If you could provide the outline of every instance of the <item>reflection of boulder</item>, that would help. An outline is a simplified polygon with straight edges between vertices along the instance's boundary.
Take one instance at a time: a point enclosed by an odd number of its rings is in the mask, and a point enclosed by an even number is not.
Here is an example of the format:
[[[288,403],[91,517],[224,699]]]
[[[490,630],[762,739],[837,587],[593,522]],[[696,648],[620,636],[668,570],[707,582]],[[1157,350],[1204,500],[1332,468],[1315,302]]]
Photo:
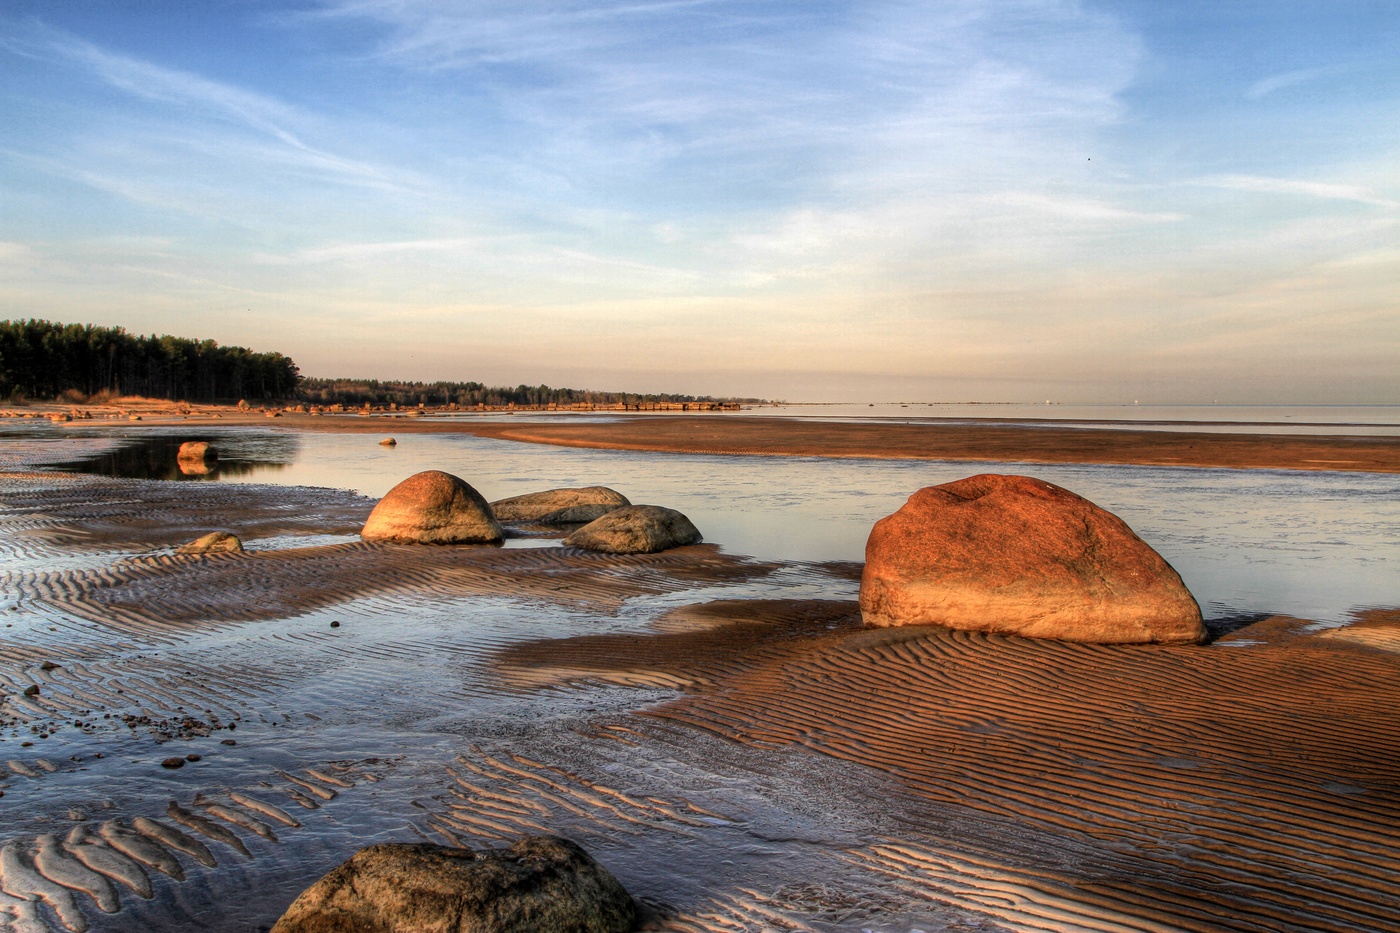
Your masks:
[[[177,548],[176,553],[184,555],[194,555],[224,553],[243,553],[244,549],[239,538],[229,532],[213,532],[197,539],[190,543]]]
[[[576,844],[555,836],[524,837],[506,849],[478,851],[427,844],[376,844],[361,850],[300,894],[274,926],[271,933],[347,933],[352,930],[385,933],[479,931],[483,933],[540,933],[559,930],[574,933],[626,933],[637,921],[635,904],[620,883]]]
[[[593,486],[578,488],[562,488],[527,494],[496,501],[491,504],[498,519],[507,522],[531,522],[549,524],[563,524],[573,522],[591,522],[607,512],[631,504],[626,497],[608,487]]]
[[[876,523],[868,540],[860,594],[861,612],[867,624],[881,626],[936,624],[964,630],[1093,643],[1198,643],[1206,637],[1198,606],[1172,567],[1116,516],[1058,486],[1031,477],[985,474],[917,491],[900,510]]]
[[[701,534],[685,515],[675,510],[653,505],[634,505],[615,509],[570,534],[563,541],[564,545],[596,551],[619,554],[650,553],[701,542]]]
[[[402,543],[441,544],[472,543],[494,543],[502,540],[503,532],[490,506],[476,490],[460,478],[441,471],[426,471],[411,476],[390,490],[372,511],[361,532],[362,540]]]
[[[203,441],[190,441],[182,443],[177,453],[177,464],[182,474],[187,475],[206,475],[217,469],[218,454],[216,449],[208,443]]]

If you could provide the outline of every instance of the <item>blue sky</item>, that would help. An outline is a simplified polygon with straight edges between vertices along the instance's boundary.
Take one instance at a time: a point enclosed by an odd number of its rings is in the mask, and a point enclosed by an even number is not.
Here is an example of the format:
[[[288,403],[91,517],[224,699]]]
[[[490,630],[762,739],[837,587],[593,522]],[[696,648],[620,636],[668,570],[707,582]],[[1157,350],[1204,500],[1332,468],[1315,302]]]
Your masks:
[[[297,3],[9,2],[0,7],[0,315],[101,323],[283,351],[309,374],[528,383],[819,400],[1021,400],[1279,403],[1400,401],[1400,8],[1392,2],[1072,2],[1065,0],[780,3],[679,0],[588,2],[353,0]]]

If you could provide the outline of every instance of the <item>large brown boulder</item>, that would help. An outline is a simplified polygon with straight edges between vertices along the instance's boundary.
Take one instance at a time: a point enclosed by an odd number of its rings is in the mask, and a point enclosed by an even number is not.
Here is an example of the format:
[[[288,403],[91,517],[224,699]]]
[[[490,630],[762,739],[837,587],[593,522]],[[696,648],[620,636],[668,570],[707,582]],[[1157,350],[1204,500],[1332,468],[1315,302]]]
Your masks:
[[[702,539],[701,534],[685,515],[675,510],[653,505],[633,505],[614,510],[575,531],[562,540],[565,545],[614,554],[651,553],[681,546],[699,543]]]
[[[384,496],[372,511],[360,533],[364,541],[431,544],[494,543],[503,540],[503,531],[490,506],[475,489],[459,477],[440,471],[423,471],[399,483]]]
[[[546,524],[564,524],[576,522],[590,522],[615,509],[630,505],[629,499],[608,487],[592,486],[579,488],[562,488],[512,497],[490,503],[499,520],[506,522],[526,522]]]
[[[621,884],[576,844],[558,837],[538,836],[523,839],[504,850],[475,851],[427,844],[379,844],[364,848],[302,893],[272,928],[272,933],[555,933],[626,933],[636,924],[636,906]]]
[[[963,630],[1092,643],[1200,643],[1206,636],[1199,607],[1173,568],[1116,516],[1063,488],[1031,477],[985,474],[917,491],[900,510],[876,523],[868,540],[859,602],[865,623],[876,626],[935,624]]]

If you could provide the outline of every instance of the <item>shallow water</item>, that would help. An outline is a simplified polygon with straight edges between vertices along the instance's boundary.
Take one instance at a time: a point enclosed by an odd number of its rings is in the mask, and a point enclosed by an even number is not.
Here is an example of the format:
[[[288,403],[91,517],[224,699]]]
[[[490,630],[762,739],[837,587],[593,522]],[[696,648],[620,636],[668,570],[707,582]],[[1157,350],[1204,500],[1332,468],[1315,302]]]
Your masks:
[[[552,447],[461,435],[407,435],[394,447],[381,447],[378,435],[202,429],[197,438],[213,440],[226,455],[219,470],[205,478],[234,483],[265,483],[353,489],[377,499],[403,478],[421,470],[440,469],[462,476],[490,500],[561,486],[609,485],[638,503],[662,504],[686,512],[710,541],[730,553],[774,560],[861,561],[871,524],[897,509],[914,490],[983,472],[1026,473],[1066,487],[1119,515],[1179,571],[1209,617],[1280,612],[1325,622],[1341,622],[1357,609],[1400,605],[1400,476],[1363,473],[1102,465],[1075,465],[691,455]],[[133,463],[145,471],[118,475],[149,476],[192,433],[162,429],[155,439],[148,431],[127,433],[121,456],[108,452],[81,468],[113,475],[112,467]]]
[[[1357,607],[1400,605],[1400,477],[1361,474],[678,455],[554,448],[456,435],[403,437],[395,449],[378,446],[378,437],[239,428],[191,437],[180,430],[39,430],[43,458],[157,471],[180,439],[213,439],[240,469],[214,472],[197,485],[93,479],[91,514],[115,514],[118,527],[156,497],[207,492],[216,519],[221,495],[234,516],[238,499],[295,503],[297,528],[248,538],[250,548],[287,555],[285,564],[249,558],[171,559],[164,547],[114,549],[28,536],[46,518],[0,499],[0,580],[0,689],[6,699],[0,758],[21,765],[0,778],[0,843],[138,815],[163,818],[168,800],[190,809],[237,791],[285,807],[302,826],[273,825],[277,843],[240,831],[253,859],[211,842],[221,864],[208,872],[186,861],[186,882],[155,876],[152,902],[123,894],[123,912],[106,917],[85,903],[94,930],[264,930],[298,891],[357,848],[376,841],[451,840],[482,846],[543,827],[580,841],[680,933],[786,929],[947,933],[1162,929],[1115,916],[1062,919],[1073,901],[1041,907],[1019,866],[1076,865],[1075,842],[967,813],[913,809],[893,776],[796,747],[748,744],[630,714],[677,696],[684,685],[663,671],[629,670],[617,681],[558,664],[506,678],[501,653],[530,640],[649,632],[665,610],[717,598],[852,600],[857,588],[847,569],[803,562],[859,560],[869,526],[918,487],[990,470],[1035,472],[1117,512],[1176,565],[1211,617],[1282,612],[1338,623]],[[511,555],[520,577],[561,582],[509,596],[449,567],[412,584],[279,610],[283,597],[329,579],[359,582],[391,570],[384,554],[314,526],[344,495],[268,488],[292,485],[356,489],[374,498],[422,468],[457,472],[492,499],[555,486],[610,484],[633,499],[682,509],[723,553],[791,562],[720,581],[641,574],[616,599],[573,597],[571,588],[625,586],[609,574],[572,577],[548,549]],[[186,715],[223,727],[165,738],[160,723]],[[975,842],[976,860],[943,851],[950,839]],[[193,752],[202,760],[164,771],[162,758]],[[968,742],[984,742],[998,724],[980,721]],[[40,701],[17,696],[27,683],[43,686]],[[1014,837],[1012,849],[979,844]],[[335,797],[312,798],[305,782]]]

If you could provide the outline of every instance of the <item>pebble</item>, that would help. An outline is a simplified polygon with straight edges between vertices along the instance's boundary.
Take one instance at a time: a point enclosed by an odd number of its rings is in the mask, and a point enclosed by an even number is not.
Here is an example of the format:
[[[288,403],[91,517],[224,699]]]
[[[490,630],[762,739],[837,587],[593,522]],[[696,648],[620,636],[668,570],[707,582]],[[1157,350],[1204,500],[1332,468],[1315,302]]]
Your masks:
[[[191,762],[196,762],[200,761],[202,756],[196,753],[192,753],[185,756],[185,760]]]
[[[177,769],[183,767],[185,763],[185,759],[180,757],[171,757],[163,760],[161,763],[163,767],[171,769]]]
[[[340,627],[341,623],[338,621],[332,621],[329,627],[336,628]]]
[[[30,685],[23,690],[23,695],[30,697],[39,695],[40,689],[38,685]]]
[[[232,746],[237,745],[237,741],[233,739],[225,739],[221,741],[221,745]]]

